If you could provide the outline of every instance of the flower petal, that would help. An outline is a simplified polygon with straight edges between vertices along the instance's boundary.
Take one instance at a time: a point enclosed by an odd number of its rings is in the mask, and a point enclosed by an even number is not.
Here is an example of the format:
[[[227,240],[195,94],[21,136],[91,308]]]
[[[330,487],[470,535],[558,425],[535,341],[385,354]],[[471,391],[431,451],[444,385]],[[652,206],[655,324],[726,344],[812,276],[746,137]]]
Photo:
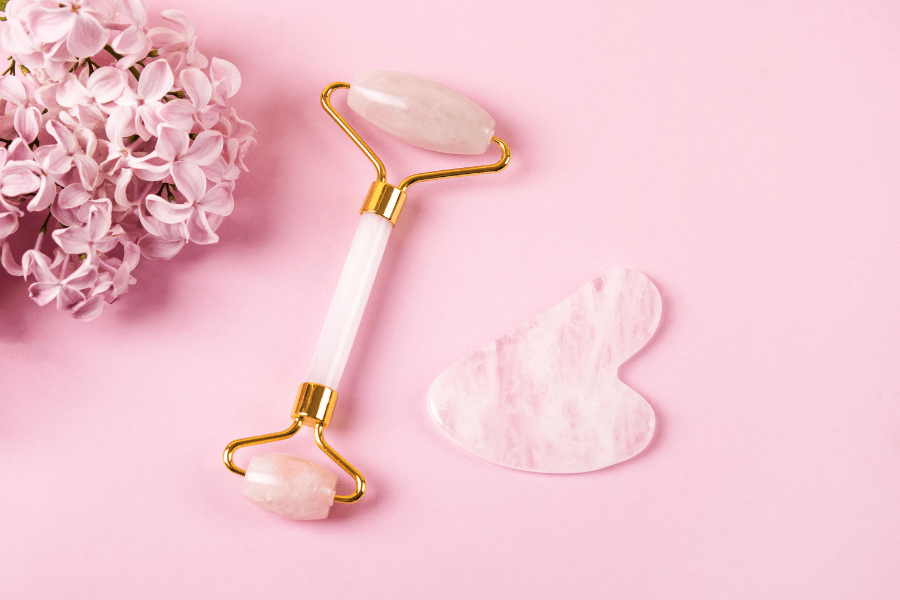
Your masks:
[[[53,231],[52,236],[57,245],[67,254],[75,254],[88,253],[91,251],[90,242],[90,238],[87,232],[84,228],[76,226]]]
[[[26,23],[34,36],[42,43],[53,43],[67,36],[73,28],[77,15],[68,7],[50,8],[41,7],[29,12]]]
[[[5,213],[0,213],[0,241],[4,240],[18,229],[19,222],[18,221],[18,217],[17,213],[7,212]]]
[[[75,153],[79,148],[78,144],[72,132],[60,122],[55,120],[49,120],[46,126],[46,130],[54,137],[65,152],[69,154]]]
[[[184,40],[183,36],[174,30],[164,27],[154,27],[147,34],[155,48],[163,48],[177,44]]]
[[[64,149],[58,146],[41,146],[36,153],[35,158],[46,173],[58,176],[63,176],[71,170],[73,159],[68,155]],[[39,159],[38,152],[47,148],[48,152],[42,153],[44,156]]]
[[[115,51],[123,55],[134,54],[142,54],[145,56],[149,51],[151,44],[150,40],[136,27],[132,26],[127,28],[114,38],[111,45]]]
[[[132,242],[127,241],[123,241],[122,245],[124,250],[123,257],[123,265],[126,265],[130,271],[135,269],[140,259],[140,249],[138,245]]]
[[[184,240],[172,241],[148,234],[141,238],[139,242],[141,253],[145,258],[152,259],[167,260],[173,258],[183,247],[185,243]]]
[[[75,318],[81,320],[92,320],[98,317],[102,312],[104,304],[103,297],[98,295],[84,300],[73,306],[69,310],[70,314]]]
[[[36,194],[27,205],[27,210],[31,212],[37,212],[42,211],[51,205],[56,196],[56,185],[47,177],[41,177],[41,183],[39,189]]]
[[[142,72],[138,84],[138,95],[146,101],[160,100],[164,95],[172,89],[174,82],[174,76],[168,63],[164,60],[156,60],[148,65]]]
[[[60,106],[69,108],[80,105],[91,104],[92,98],[88,91],[78,78],[74,74],[68,73],[60,82],[57,88],[56,95],[56,100]]]
[[[10,198],[24,194],[37,191],[40,187],[41,179],[29,165],[23,164],[21,166],[10,166],[14,163],[8,163],[0,178],[0,191],[5,197]],[[31,161],[22,161],[22,163],[26,163]],[[32,163],[36,169],[36,164]]]
[[[52,273],[52,266],[48,257],[42,253],[36,250],[29,250],[24,253],[22,261],[22,267],[24,272],[24,276],[27,277],[32,273],[35,277],[36,281],[55,284],[59,282],[58,278]]]
[[[29,295],[38,305],[43,306],[47,304],[57,297],[60,287],[58,283],[48,283],[39,282],[31,284],[29,287]]]
[[[79,267],[62,281],[65,286],[75,289],[83,289],[92,286],[97,279],[98,273],[97,266],[86,260],[84,260]]]
[[[206,131],[198,134],[196,138],[191,144],[190,149],[182,153],[181,160],[187,161],[200,166],[205,166],[211,164],[221,155],[224,143],[224,139],[221,133],[214,131]]]
[[[9,243],[4,241],[0,247],[0,264],[10,275],[17,276],[23,276],[24,272],[23,268],[15,262],[10,249]]]
[[[149,213],[163,223],[172,224],[177,224],[186,221],[194,210],[192,204],[179,204],[169,202],[156,195],[149,195],[146,200],[146,206]]]
[[[79,10],[73,27],[67,38],[67,50],[75,56],[83,58],[92,56],[101,50],[108,41],[109,33],[91,14],[83,10]]]
[[[29,143],[33,142],[40,130],[41,114],[37,107],[20,107],[16,109],[14,117],[14,126],[20,137]]]
[[[0,99],[6,100],[12,104],[21,106],[25,104],[27,100],[26,92],[23,83],[14,75],[8,75],[0,77]]]
[[[134,122],[137,133],[143,140],[148,141],[158,133],[158,128],[163,122],[159,116],[157,111],[164,106],[158,101],[154,101],[150,103],[138,106],[135,120]]]
[[[103,205],[92,206],[90,211],[90,215],[87,222],[87,233],[91,241],[97,241],[104,237],[109,231],[112,224],[111,212]]]
[[[190,132],[193,126],[193,106],[189,101],[181,99],[178,99],[165,103],[157,112],[158,118],[167,124],[185,131]]]
[[[190,241],[200,244],[210,244],[218,242],[219,239],[208,222],[204,212],[201,210],[195,210],[188,221],[187,225]]]
[[[206,180],[205,176],[200,168],[193,164],[180,161],[175,163],[172,167],[172,176],[179,192],[191,203],[200,199],[206,191]]]
[[[136,27],[143,27],[146,23],[147,20],[145,4],[143,0],[123,0],[121,3],[122,12]]]
[[[237,68],[233,64],[226,60],[214,57],[211,62],[210,69],[210,75],[214,88],[215,86],[217,100],[221,102],[237,93],[241,86],[241,78],[240,73]]]
[[[58,204],[63,208],[70,209],[77,208],[92,198],[92,194],[86,190],[84,186],[80,183],[75,183],[64,188],[59,194],[59,199]]]
[[[33,158],[33,154],[27,143],[23,139],[17,138],[12,141],[8,148],[7,161],[28,161]]]
[[[212,91],[212,86],[208,78],[200,69],[194,68],[187,68],[179,75],[180,83],[190,98],[195,110],[198,110],[207,105],[211,99]]]
[[[164,179],[169,175],[170,169],[170,165],[152,154],[142,158],[128,160],[129,166],[137,177],[145,181],[160,181]]]
[[[185,12],[175,9],[167,9],[160,12],[163,19],[175,23],[184,37],[189,37],[193,36],[195,29],[191,20]]]
[[[124,72],[114,67],[104,66],[97,70],[89,77],[87,85],[87,91],[97,102],[102,104],[115,101],[121,97],[126,87],[126,84]]]
[[[115,192],[114,193],[114,199],[117,205],[122,208],[128,209],[131,205],[130,199],[128,197],[127,192],[128,186],[132,179],[133,173],[130,168],[122,168],[119,172],[116,182]]]
[[[67,311],[79,303],[85,300],[85,294],[75,289],[61,285],[59,289],[57,297],[57,309],[61,311]]]
[[[166,125],[159,126],[159,134],[156,146],[156,153],[160,158],[169,163],[173,162],[183,154],[188,151],[190,140],[188,133],[180,129]]]
[[[230,215],[234,207],[232,192],[234,188],[234,184],[230,182],[228,183],[221,183],[216,185],[203,195],[203,197],[195,204],[208,212],[224,216]]]
[[[8,6],[6,11],[7,21],[0,31],[0,44],[7,51],[13,54],[20,63],[24,64],[29,68],[39,68],[43,62],[43,55],[36,46],[40,46],[36,39],[25,31],[22,21],[11,18],[10,11],[12,7]]]
[[[83,154],[78,154],[73,157],[81,182],[85,189],[91,190],[95,188],[100,181],[99,166],[93,159]]]
[[[123,138],[134,134],[135,130],[134,125],[136,110],[135,106],[126,105],[118,106],[110,113],[105,129],[108,140],[120,148],[125,148]]]

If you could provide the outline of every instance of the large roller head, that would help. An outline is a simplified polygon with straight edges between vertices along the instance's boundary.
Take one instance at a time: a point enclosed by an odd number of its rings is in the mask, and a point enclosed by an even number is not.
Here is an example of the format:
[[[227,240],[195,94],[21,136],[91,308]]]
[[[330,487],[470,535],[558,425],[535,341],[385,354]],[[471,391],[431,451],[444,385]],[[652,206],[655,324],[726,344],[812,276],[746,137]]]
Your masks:
[[[466,97],[437,83],[418,76],[390,71],[371,70],[358,72],[351,83],[347,102],[352,109],[377,127],[406,142],[421,148],[455,154],[483,154],[490,145],[496,123],[488,113]]]

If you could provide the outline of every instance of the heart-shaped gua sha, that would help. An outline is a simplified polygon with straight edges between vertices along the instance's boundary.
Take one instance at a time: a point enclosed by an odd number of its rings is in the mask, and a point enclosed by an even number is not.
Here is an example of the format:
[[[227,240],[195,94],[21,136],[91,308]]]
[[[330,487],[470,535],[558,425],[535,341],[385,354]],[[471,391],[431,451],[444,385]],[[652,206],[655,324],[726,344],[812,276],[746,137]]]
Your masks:
[[[647,446],[655,429],[655,415],[647,401],[617,378],[618,367],[648,342],[660,322],[662,300],[654,284],[638,270],[616,269],[603,274],[557,305],[447,369],[433,383],[427,396],[430,413],[443,432],[461,447],[493,463],[522,470],[551,473],[572,473],[596,470],[631,458]]]

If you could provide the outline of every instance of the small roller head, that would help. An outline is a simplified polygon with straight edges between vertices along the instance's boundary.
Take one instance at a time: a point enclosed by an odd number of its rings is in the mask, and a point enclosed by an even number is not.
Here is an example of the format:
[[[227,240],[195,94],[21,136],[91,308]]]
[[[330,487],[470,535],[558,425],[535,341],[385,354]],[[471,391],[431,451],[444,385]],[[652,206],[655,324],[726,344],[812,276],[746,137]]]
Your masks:
[[[337,479],[335,475],[325,468],[305,459],[285,454],[257,454],[252,457],[244,477],[243,494],[246,498],[261,508],[285,517],[297,520],[314,520],[326,518],[334,501]]]
[[[372,70],[358,72],[352,81],[348,97],[349,106],[368,121],[401,140],[421,148],[455,154],[483,154],[490,145],[496,122],[486,111],[464,96],[428,79],[398,72]]]

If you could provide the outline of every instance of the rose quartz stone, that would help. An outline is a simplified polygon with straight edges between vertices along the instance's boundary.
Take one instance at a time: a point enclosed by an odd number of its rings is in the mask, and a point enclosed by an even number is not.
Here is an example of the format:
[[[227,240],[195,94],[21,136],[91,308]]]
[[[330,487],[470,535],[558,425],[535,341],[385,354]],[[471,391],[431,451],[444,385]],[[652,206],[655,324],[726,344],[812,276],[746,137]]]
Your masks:
[[[370,70],[358,72],[352,81],[348,97],[349,106],[368,121],[399,139],[416,146],[441,152],[459,154],[482,154],[487,150],[494,132],[495,122],[489,114],[469,99],[437,83],[418,76],[389,71]]]
[[[661,298],[654,284],[637,270],[619,269],[605,273],[556,306],[450,367],[435,380],[428,393],[428,406],[433,419],[450,439],[478,456],[504,466],[530,471],[553,473],[572,473],[596,470],[631,458],[647,446],[654,432],[655,416],[647,401],[617,378],[618,367],[649,341],[661,318]]]
[[[308,460],[299,457],[283,454],[258,454],[252,457],[244,478],[243,495],[249,500],[261,508],[291,519],[302,520],[325,519],[334,500],[337,477],[328,470]]]

